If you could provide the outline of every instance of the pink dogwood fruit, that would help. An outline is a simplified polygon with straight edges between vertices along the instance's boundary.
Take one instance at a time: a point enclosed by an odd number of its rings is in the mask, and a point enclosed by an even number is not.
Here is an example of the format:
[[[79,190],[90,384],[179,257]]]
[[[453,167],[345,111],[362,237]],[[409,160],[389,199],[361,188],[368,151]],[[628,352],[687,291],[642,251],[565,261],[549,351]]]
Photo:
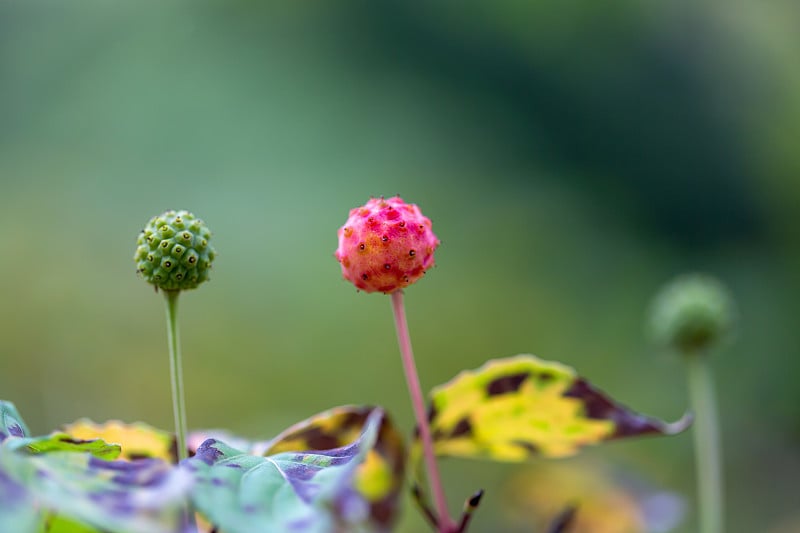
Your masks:
[[[388,294],[401,289],[417,281],[434,263],[434,252],[440,243],[431,228],[431,221],[424,216],[416,205],[406,203],[399,197],[370,199],[364,206],[352,209],[346,223],[338,231],[339,245],[334,255],[341,265],[343,277],[365,292],[382,292]]]

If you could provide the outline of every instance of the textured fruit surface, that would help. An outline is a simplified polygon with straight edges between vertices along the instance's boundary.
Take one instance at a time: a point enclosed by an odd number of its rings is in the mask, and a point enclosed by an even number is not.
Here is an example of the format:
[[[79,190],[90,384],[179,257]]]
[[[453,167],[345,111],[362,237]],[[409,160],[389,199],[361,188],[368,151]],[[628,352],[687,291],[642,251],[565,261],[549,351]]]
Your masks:
[[[399,197],[370,199],[364,206],[352,209],[346,223],[338,230],[339,244],[335,256],[341,265],[343,277],[365,292],[375,292],[392,293],[417,281],[434,263],[434,252],[440,242],[431,230],[431,221],[423,215],[415,204],[407,204]]]
[[[669,284],[660,292],[654,301],[651,318],[651,328],[656,341],[661,344],[683,352],[691,352],[708,349],[722,340],[731,328],[735,312],[732,299],[726,288],[717,280],[706,275],[694,274],[680,277]]]
[[[195,288],[209,277],[209,270],[216,254],[215,250],[209,243],[211,233],[203,221],[186,211],[174,211],[170,210],[151,219],[139,235],[134,259],[137,265],[137,271],[148,282],[164,290],[182,290]]]

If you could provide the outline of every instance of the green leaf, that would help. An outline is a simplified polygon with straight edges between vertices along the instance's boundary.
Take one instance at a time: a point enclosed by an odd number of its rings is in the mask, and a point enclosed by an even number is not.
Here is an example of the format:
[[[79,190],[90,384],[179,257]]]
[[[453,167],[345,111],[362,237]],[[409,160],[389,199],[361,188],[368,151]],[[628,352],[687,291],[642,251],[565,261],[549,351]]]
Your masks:
[[[158,459],[142,459],[134,461],[107,460],[119,454],[119,445],[110,445],[99,439],[79,440],[62,433],[29,439],[24,424],[12,404],[0,401],[0,430],[5,436],[0,444],[0,531],[12,531],[16,533],[111,531],[118,533],[164,533],[179,530],[183,508],[191,481],[189,473]]]
[[[376,444],[384,415],[380,409],[375,409],[367,417],[359,437],[349,445],[326,450],[286,452],[268,456],[256,456],[234,449],[215,439],[209,439],[198,448],[196,455],[184,464],[193,471],[196,482],[192,495],[195,507],[218,528],[228,533],[244,533],[268,531],[321,533],[338,530],[364,532],[381,530],[370,520],[370,505],[354,487],[356,470]]]
[[[28,436],[29,431],[13,403],[0,399],[0,531],[18,531],[22,533],[36,530],[41,522],[40,516],[30,491],[22,484],[9,474],[3,466],[3,450],[9,442],[13,442],[24,439]]]
[[[0,531],[7,532],[22,532],[35,531],[40,520],[30,492],[26,488],[6,474],[4,470],[0,467]]]
[[[673,425],[639,414],[614,401],[578,375],[572,368],[556,362],[548,362],[531,355],[519,355],[514,357],[489,361],[477,370],[462,372],[449,382],[434,389],[431,393],[432,405],[429,417],[437,455],[490,459],[500,461],[522,461],[534,456],[564,457],[576,454],[582,447],[614,439],[650,434],[670,435],[685,430],[692,421],[687,415]],[[419,461],[420,447],[417,440],[413,452],[414,461]]]
[[[108,444],[101,439],[96,439],[86,440],[76,439],[64,433],[54,433],[48,436],[24,439],[9,446],[10,449],[23,450],[35,454],[40,454],[54,452],[85,452],[89,453],[95,457],[106,460],[111,460],[115,459],[120,455],[121,447],[116,444]]]
[[[171,467],[168,463],[153,459],[133,461],[110,461],[99,459],[89,453],[59,451],[36,454],[21,453],[4,446],[0,448],[0,473],[13,480],[18,497],[27,501],[37,510],[37,523],[41,529],[49,515],[57,515],[107,531],[145,533],[175,531],[178,527],[181,508],[190,484],[188,473]],[[21,526],[7,530],[22,533],[36,530]],[[7,517],[0,509],[0,523]],[[8,520],[21,521],[20,517],[12,517]]]
[[[0,443],[9,437],[27,437],[29,434],[29,430],[18,413],[13,403],[6,401],[0,400]]]
[[[46,533],[103,533],[98,529],[69,519],[58,515],[49,517],[46,523]]]
[[[120,453],[120,446],[107,443],[99,439],[79,439],[62,432],[56,432],[47,436],[32,438],[28,436],[29,432],[13,403],[0,400],[0,440],[8,450],[24,451],[35,454],[59,451],[74,452],[87,452],[99,458],[106,459],[116,459]],[[17,437],[9,440],[8,437]]]

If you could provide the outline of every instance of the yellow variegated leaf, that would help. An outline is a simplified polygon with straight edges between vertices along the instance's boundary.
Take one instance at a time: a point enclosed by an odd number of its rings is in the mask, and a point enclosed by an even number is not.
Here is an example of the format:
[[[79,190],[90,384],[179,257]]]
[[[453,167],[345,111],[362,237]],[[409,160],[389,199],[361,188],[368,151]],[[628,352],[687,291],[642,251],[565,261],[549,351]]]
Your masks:
[[[95,423],[88,419],[80,419],[62,428],[64,432],[77,439],[101,439],[109,443],[119,444],[121,448],[120,459],[130,460],[141,458],[158,458],[170,462],[176,462],[175,441],[171,434],[140,422],[128,424],[117,420],[108,421],[102,424]]]
[[[565,457],[577,453],[582,447],[611,439],[646,434],[673,434],[686,428],[690,422],[688,416],[673,425],[638,414],[615,402],[577,375],[574,369],[556,362],[545,361],[531,355],[519,355],[510,358],[494,360],[475,370],[462,372],[449,382],[434,389],[431,394],[432,406],[429,415],[436,453],[440,455],[491,459],[501,461],[521,461],[536,455],[547,457]],[[417,440],[412,456],[418,461],[420,447]]]
[[[342,406],[325,411],[292,426],[285,430],[269,443],[264,455],[272,455],[284,452],[304,450],[323,450],[337,448],[351,443],[358,438],[364,423],[367,417],[374,408],[363,406]]]

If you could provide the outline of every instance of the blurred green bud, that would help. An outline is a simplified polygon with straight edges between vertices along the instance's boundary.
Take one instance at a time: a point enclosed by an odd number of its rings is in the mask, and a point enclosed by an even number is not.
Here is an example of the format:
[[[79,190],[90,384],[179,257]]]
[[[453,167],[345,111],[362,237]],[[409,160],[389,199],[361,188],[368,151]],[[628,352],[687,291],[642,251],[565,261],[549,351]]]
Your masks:
[[[187,211],[175,211],[171,210],[151,219],[139,235],[134,260],[137,266],[137,272],[148,282],[163,290],[183,290],[195,288],[201,283],[209,278],[209,270],[216,254],[215,250],[209,243],[211,233],[205,223]]]
[[[650,320],[651,331],[654,339],[657,343],[686,354],[707,350],[720,342],[731,330],[735,312],[734,304],[729,292],[721,282],[709,276],[699,274],[683,275],[668,284],[658,293],[653,303]]]

